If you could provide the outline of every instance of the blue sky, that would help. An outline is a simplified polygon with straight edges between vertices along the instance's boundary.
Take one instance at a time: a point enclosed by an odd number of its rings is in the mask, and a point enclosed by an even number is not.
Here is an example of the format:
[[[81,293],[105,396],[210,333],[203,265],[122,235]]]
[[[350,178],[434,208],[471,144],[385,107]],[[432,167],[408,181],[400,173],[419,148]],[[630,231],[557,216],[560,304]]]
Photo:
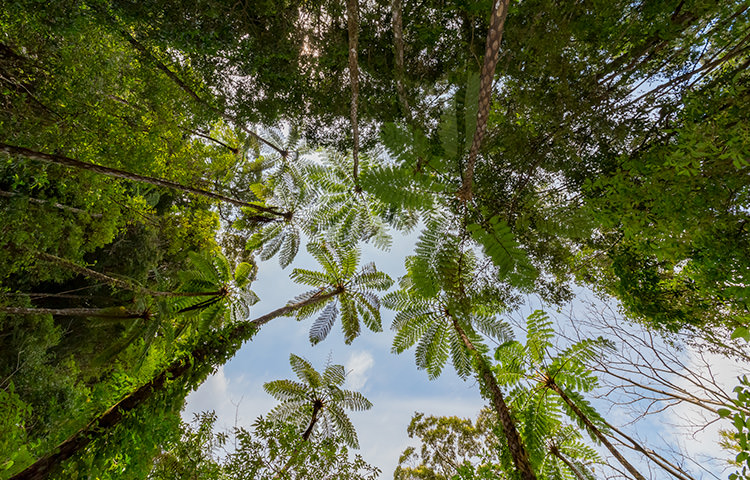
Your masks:
[[[261,387],[267,381],[294,377],[288,362],[290,353],[305,357],[320,371],[329,359],[334,363],[345,365],[348,372],[346,388],[362,392],[374,405],[370,411],[350,413],[361,444],[360,454],[370,463],[382,469],[381,479],[391,478],[401,452],[414,442],[407,437],[406,429],[414,412],[474,418],[485,403],[473,378],[461,380],[448,364],[440,378],[429,381],[426,372],[417,370],[412,349],[398,356],[389,352],[394,334],[389,329],[394,313],[383,309],[383,332],[375,333],[366,330],[350,345],[345,344],[338,323],[325,341],[313,347],[308,341],[308,331],[313,318],[300,322],[290,318],[278,318],[269,323],[225,365],[189,396],[183,418],[190,419],[193,412],[216,410],[218,417],[217,427],[227,429],[234,425],[249,426],[255,418],[271,410],[276,403]],[[719,423],[694,434],[678,426],[683,420],[694,418],[701,413],[687,406],[679,406],[661,415],[648,417],[630,426],[631,433],[666,445],[681,444],[699,464],[709,455],[726,457],[717,445]],[[294,267],[318,269],[316,262],[303,250],[293,264],[283,271],[275,258],[261,264],[253,289],[262,300],[251,309],[253,318],[279,307],[307,289],[290,281],[288,276]],[[403,259],[412,252],[416,234],[406,237],[395,235],[393,248],[387,253],[368,246],[364,247],[362,263],[372,261],[395,280],[404,273]],[[722,374],[730,390],[741,367],[716,355],[710,361]],[[611,408],[609,401],[599,401],[598,407],[608,418],[625,423],[627,413]],[[521,321],[534,308],[527,305],[513,316]],[[583,315],[581,304],[577,302],[570,308],[569,315]],[[695,478],[721,478],[705,472]],[[689,366],[691,352],[687,351],[686,361]],[[591,296],[581,290],[581,296]]]
[[[308,331],[313,318],[300,322],[290,318],[278,318],[264,326],[252,341],[244,346],[237,355],[188,398],[188,404],[183,415],[188,420],[193,412],[216,410],[219,427],[232,427],[237,417],[238,425],[249,425],[257,417],[266,413],[275,405],[275,401],[261,389],[264,383],[272,380],[295,377],[289,365],[289,355],[293,353],[309,360],[320,371],[330,356],[333,363],[344,364],[348,372],[346,389],[359,390],[374,404],[368,412],[353,412],[350,416],[357,429],[361,447],[359,452],[367,461],[383,470],[382,478],[390,478],[402,451],[410,444],[406,430],[414,411],[421,411],[429,414],[474,417],[484,404],[474,379],[462,380],[447,365],[442,376],[432,382],[425,372],[416,369],[413,350],[397,355],[390,353],[393,332],[389,329],[393,316],[392,312],[383,309],[383,332],[373,333],[363,327],[363,333],[350,345],[345,345],[338,322],[325,341],[313,347],[308,340]],[[282,271],[276,258],[260,263],[258,276],[252,288],[261,299],[252,309],[251,317],[256,317],[281,306],[308,288],[289,281],[288,276],[294,267],[320,269],[314,260],[302,248],[293,265]],[[413,250],[416,235],[405,237],[395,233],[392,249],[386,253],[365,244],[361,264],[374,260],[379,270],[387,272],[395,281],[404,273],[403,259]]]

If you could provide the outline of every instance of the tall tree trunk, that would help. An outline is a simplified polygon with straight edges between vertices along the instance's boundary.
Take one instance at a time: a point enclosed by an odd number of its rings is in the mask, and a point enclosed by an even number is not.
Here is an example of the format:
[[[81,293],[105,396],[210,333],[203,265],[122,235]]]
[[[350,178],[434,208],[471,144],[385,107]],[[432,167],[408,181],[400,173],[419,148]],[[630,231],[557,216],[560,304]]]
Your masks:
[[[123,307],[107,308],[58,308],[12,307],[4,306],[0,306],[0,313],[15,315],[37,315],[48,314],[60,316],[90,317],[97,318],[105,318],[112,319],[117,318],[128,319],[145,318],[149,315],[147,311],[140,312],[127,310]]]
[[[452,324],[465,346],[475,359],[480,381],[489,393],[495,411],[499,419],[515,466],[521,476],[521,480],[536,480],[536,476],[531,465],[528,453],[516,428],[505,400],[494,376],[485,360],[475,347],[455,318],[451,317]]]
[[[355,189],[359,189],[358,176],[358,162],[359,140],[358,115],[359,75],[357,51],[358,45],[359,15],[359,9],[358,0],[347,0],[347,19],[349,47],[348,57],[349,63],[349,70],[351,93],[350,118],[352,126],[353,148],[352,147],[353,165],[353,177]]]
[[[557,458],[565,464],[578,480],[587,480],[578,470],[575,465],[562,454],[555,444],[550,447],[550,452]]]
[[[401,0],[392,0],[391,4],[392,16],[392,26],[394,38],[395,68],[396,66],[395,77],[397,91],[402,110],[407,121],[411,123],[412,115],[404,83],[405,72],[404,65],[404,46],[403,31],[402,8]]]
[[[95,439],[104,436],[108,431],[119,424],[129,411],[133,411],[167,386],[168,382],[179,379],[192,370],[192,365],[204,365],[217,359],[232,355],[266,323],[275,318],[283,316],[309,305],[327,300],[343,292],[340,288],[335,290],[317,295],[301,302],[289,304],[256,319],[227,327],[215,335],[219,343],[200,343],[187,354],[176,360],[156,375],[153,379],[126,396],[106,411],[99,415],[56,447],[53,452],[44,456],[9,480],[42,480],[48,478],[55,468],[65,461],[83,450]]]
[[[476,123],[476,127],[465,170],[462,185],[457,194],[458,198],[465,202],[472,198],[473,177],[476,160],[486,128],[491,102],[492,86],[494,79],[494,74],[498,59],[500,46],[504,29],[504,25],[508,10],[509,0],[494,0],[486,46],[484,61],[481,73],[479,99]]]
[[[17,193],[4,191],[0,190],[0,196],[8,198],[19,197],[26,198],[27,201],[40,205],[48,205],[59,209],[76,213],[85,214],[93,218],[102,218],[103,215],[98,213],[91,213],[85,210],[48,200],[39,199],[22,195]]]
[[[50,254],[43,252],[35,252],[35,255],[40,258],[63,267],[87,277],[117,288],[155,297],[218,297],[226,293],[222,290],[203,292],[177,292],[157,291],[142,287],[129,280],[115,278],[110,276],[79,265],[69,260]]]
[[[34,151],[26,148],[0,143],[0,152],[12,155],[21,156],[31,159],[61,165],[66,167],[79,169],[109,176],[148,184],[171,189],[178,190],[232,204],[236,206],[250,208],[284,218],[291,217],[291,212],[280,212],[275,209],[257,205],[209,191],[191,187],[167,180],[153,177],[145,176],[117,169],[81,161],[63,156]]]
[[[633,465],[628,462],[616,448],[609,441],[606,437],[580,409],[556,383],[551,377],[547,376],[545,386],[555,392],[570,408],[586,427],[588,431],[596,437],[610,452],[626,470],[638,480],[645,480],[645,477],[638,472]]]

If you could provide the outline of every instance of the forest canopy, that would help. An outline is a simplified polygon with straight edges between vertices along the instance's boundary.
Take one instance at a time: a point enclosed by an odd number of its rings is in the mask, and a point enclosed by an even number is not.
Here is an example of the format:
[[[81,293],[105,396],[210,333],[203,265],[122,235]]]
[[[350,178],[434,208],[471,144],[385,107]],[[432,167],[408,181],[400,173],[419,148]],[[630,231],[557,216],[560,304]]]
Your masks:
[[[234,1],[92,0],[44,2],[9,0],[0,11],[0,478],[303,478],[328,472],[332,478],[376,478],[378,469],[347,453],[358,441],[343,409],[366,410],[370,404],[360,393],[341,389],[347,372],[331,362],[320,371],[294,353],[289,360],[299,381],[281,380],[266,389],[281,402],[274,415],[230,432],[242,444],[228,457],[215,456],[227,439],[208,412],[192,427],[179,419],[186,395],[229,359],[267,323],[286,315],[303,321],[312,344],[322,343],[335,327],[351,345],[364,329],[381,332],[386,309],[392,312],[393,353],[414,350],[416,367],[435,380],[450,363],[460,377],[475,380],[488,407],[476,421],[416,415],[408,431],[423,441],[422,452],[406,451],[394,479],[702,478],[679,460],[645,447],[592,401],[602,391],[624,391],[644,417],[657,405],[693,404],[727,425],[723,438],[732,478],[750,478],[750,387],[746,377],[727,387],[687,369],[681,347],[747,363],[750,350],[750,5],[745,0],[593,1],[508,0]],[[533,296],[545,311],[562,310],[585,289],[616,305],[630,327],[593,315],[572,335],[540,309],[516,324],[510,318]],[[273,258],[301,288],[284,303],[256,313],[255,276]],[[416,237],[416,247],[404,255],[405,276],[393,280],[360,252],[366,243],[386,252],[400,232]],[[681,390],[669,379],[693,374],[695,389]],[[304,250],[316,261],[316,270],[296,264]],[[269,460],[250,472],[241,470],[248,458]]]

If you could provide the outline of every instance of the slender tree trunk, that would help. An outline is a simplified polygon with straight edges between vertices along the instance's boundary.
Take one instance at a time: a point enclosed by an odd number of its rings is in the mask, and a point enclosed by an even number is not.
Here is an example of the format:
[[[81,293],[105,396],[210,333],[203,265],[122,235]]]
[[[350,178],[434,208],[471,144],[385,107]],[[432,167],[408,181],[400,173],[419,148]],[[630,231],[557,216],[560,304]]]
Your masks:
[[[8,198],[19,197],[25,197],[29,202],[41,205],[47,205],[55,207],[55,208],[76,213],[85,214],[93,218],[102,218],[103,214],[91,213],[85,210],[48,200],[39,199],[22,195],[17,193],[4,191],[0,191],[0,196]]]
[[[473,177],[476,160],[486,128],[491,102],[492,87],[495,69],[498,61],[499,51],[504,29],[504,25],[508,10],[509,0],[494,0],[486,46],[484,61],[480,78],[480,84],[479,101],[477,114],[476,127],[465,170],[462,185],[457,194],[458,198],[465,202],[472,198]]]
[[[275,209],[257,205],[209,191],[191,187],[167,180],[153,177],[145,176],[117,169],[76,160],[65,156],[43,153],[20,147],[0,143],[0,152],[12,155],[22,156],[31,159],[61,165],[66,167],[84,170],[117,178],[144,183],[185,192],[232,204],[241,207],[246,207],[281,217],[292,216],[289,212],[283,213]]]
[[[188,354],[173,362],[155,376],[152,380],[141,386],[94,419],[57,446],[53,452],[44,456],[22,471],[13,476],[10,480],[42,480],[48,478],[55,468],[65,461],[83,450],[95,439],[106,435],[107,431],[117,426],[126,415],[143,404],[158,392],[164,390],[169,381],[179,379],[191,370],[193,365],[201,365],[234,353],[264,324],[275,318],[283,316],[309,305],[327,300],[341,293],[344,289],[337,289],[329,292],[316,295],[302,302],[291,303],[256,319],[227,327],[217,335],[221,343],[220,348],[212,344],[200,343]]]
[[[359,140],[358,115],[359,75],[357,52],[358,46],[359,14],[359,9],[358,0],[347,0],[347,22],[348,30],[349,50],[348,54],[351,95],[350,118],[352,126],[353,148],[352,147],[353,165],[353,176],[355,188],[359,189],[358,176],[358,162]]]
[[[555,382],[553,378],[547,377],[546,386],[557,394],[570,408],[586,427],[588,431],[594,435],[610,452],[626,470],[638,480],[645,480],[645,477],[638,472],[632,464],[630,464],[606,437],[567,395]]]
[[[495,378],[485,360],[477,350],[455,318],[451,317],[454,328],[459,335],[466,348],[470,351],[476,362],[480,381],[489,393],[495,411],[501,424],[514,463],[523,480],[536,480],[536,476],[531,465],[528,453],[516,428],[505,400]]]
[[[0,306],[0,313],[15,315],[37,315],[48,314],[60,316],[90,317],[97,318],[121,318],[126,319],[145,318],[146,312],[129,311],[122,307],[110,308],[62,308],[58,309],[54,308],[15,307]]]
[[[303,442],[307,442],[311,434],[318,419],[318,415],[322,408],[322,404],[314,403],[312,416],[309,424],[307,428],[301,436]],[[285,464],[274,476],[274,480],[277,479],[286,472],[296,459],[299,454],[301,443],[294,450]]]
[[[394,37],[394,44],[395,62],[396,70],[395,75],[397,91],[402,110],[407,121],[411,122],[412,118],[412,114],[404,84],[405,71],[404,66],[404,46],[403,31],[402,8],[401,0],[392,0],[391,4],[392,14],[392,26]]]
[[[587,480],[578,470],[575,465],[562,454],[557,447],[554,445],[550,447],[550,452],[557,458],[565,464],[578,480]]]
[[[225,292],[221,290],[205,292],[174,292],[158,291],[152,290],[142,287],[131,281],[112,277],[107,275],[79,265],[69,260],[50,254],[43,252],[35,252],[36,256],[42,259],[56,264],[87,277],[101,282],[114,287],[155,297],[215,297],[222,296]]]

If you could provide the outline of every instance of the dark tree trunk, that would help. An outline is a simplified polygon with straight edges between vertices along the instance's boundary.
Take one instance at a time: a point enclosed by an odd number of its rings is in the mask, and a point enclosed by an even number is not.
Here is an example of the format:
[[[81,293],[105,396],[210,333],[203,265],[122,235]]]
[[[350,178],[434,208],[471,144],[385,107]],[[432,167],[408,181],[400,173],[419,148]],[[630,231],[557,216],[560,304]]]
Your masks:
[[[504,435],[515,466],[520,474],[522,480],[536,480],[536,476],[531,465],[528,453],[516,428],[508,407],[495,378],[485,360],[477,350],[455,318],[451,318],[453,325],[463,342],[465,347],[470,351],[476,362],[480,381],[489,393],[495,411],[502,426]]]
[[[286,315],[308,305],[325,301],[341,293],[344,289],[338,289],[314,296],[304,301],[287,305],[254,320],[225,328],[216,338],[220,339],[220,346],[199,343],[190,353],[175,361],[159,373],[150,381],[122,399],[109,409],[92,420],[84,427],[59,444],[52,453],[47,454],[19,473],[13,476],[10,480],[42,480],[48,478],[57,466],[83,450],[95,439],[106,435],[108,431],[119,424],[127,413],[134,410],[151,398],[158,392],[163,391],[168,382],[179,379],[191,370],[193,365],[204,365],[218,358],[223,358],[236,352],[244,342],[253,336],[260,326],[275,318]]]
[[[645,477],[638,472],[633,465],[629,463],[615,447],[609,441],[606,437],[567,395],[551,378],[548,378],[546,384],[547,387],[555,392],[570,408],[586,427],[588,431],[592,433],[610,452],[626,470],[638,480],[645,480]]]
[[[144,183],[185,192],[242,207],[246,207],[281,217],[291,216],[289,213],[283,213],[272,208],[264,207],[209,191],[191,187],[167,180],[153,177],[145,176],[117,169],[76,160],[65,156],[49,154],[35,151],[26,148],[0,143],[0,152],[12,155],[21,156],[32,159],[97,173],[117,178]]]

